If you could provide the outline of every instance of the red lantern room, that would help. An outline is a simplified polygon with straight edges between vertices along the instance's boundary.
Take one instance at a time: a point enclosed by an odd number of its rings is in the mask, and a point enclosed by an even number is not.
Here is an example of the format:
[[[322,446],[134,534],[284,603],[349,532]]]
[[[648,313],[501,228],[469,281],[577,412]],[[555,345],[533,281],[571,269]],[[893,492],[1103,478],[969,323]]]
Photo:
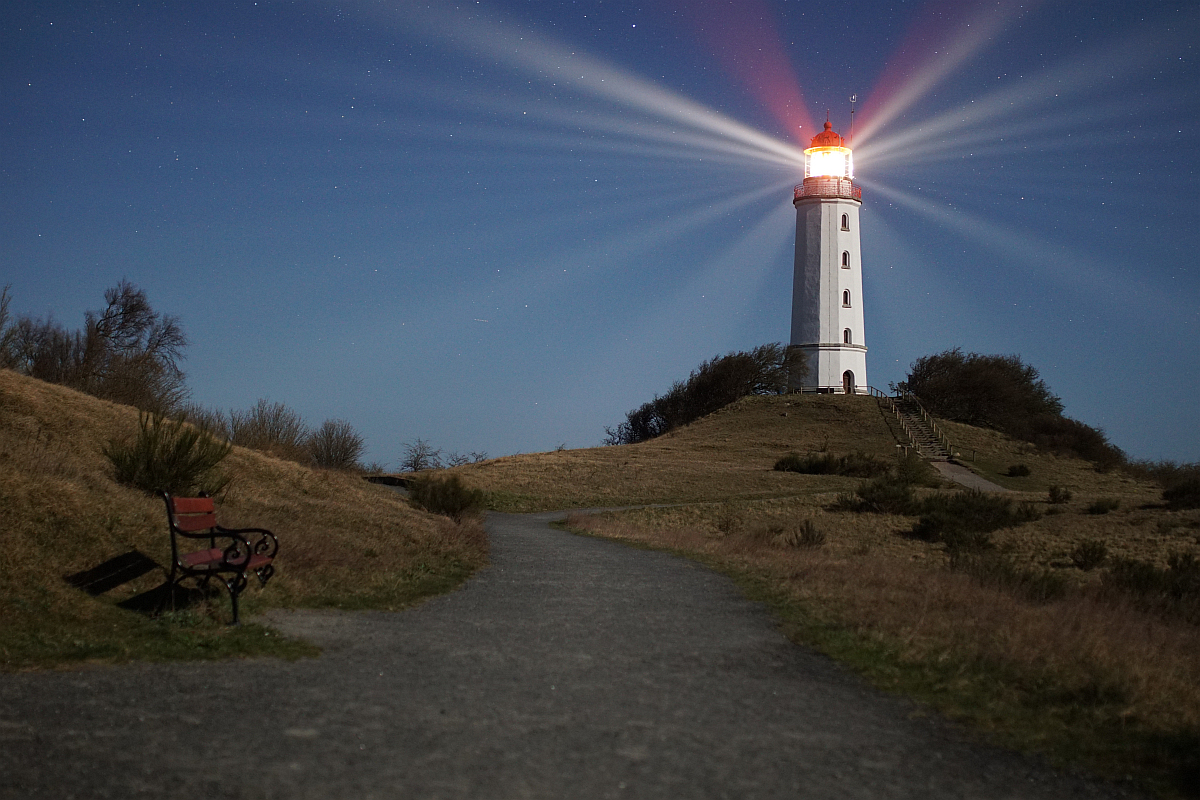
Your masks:
[[[853,184],[853,164],[852,151],[846,147],[844,139],[832,129],[831,123],[827,120],[823,131],[812,138],[810,147],[804,151],[805,181],[795,187],[794,199],[798,200],[804,197],[843,197],[861,201],[861,189]]]

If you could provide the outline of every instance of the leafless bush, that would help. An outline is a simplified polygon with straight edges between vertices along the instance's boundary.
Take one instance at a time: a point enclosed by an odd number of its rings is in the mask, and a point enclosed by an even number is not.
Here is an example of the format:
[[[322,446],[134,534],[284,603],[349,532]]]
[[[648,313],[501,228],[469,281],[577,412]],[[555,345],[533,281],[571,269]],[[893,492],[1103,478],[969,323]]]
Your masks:
[[[462,466],[470,463],[470,459],[468,455],[461,454],[456,451],[450,451],[445,457],[444,464],[448,467]]]
[[[229,418],[230,441],[234,444],[259,450],[283,458],[303,463],[308,461],[310,455],[305,445],[310,432],[299,414],[282,403],[272,403],[264,398],[259,400],[253,408],[246,412],[230,411]]]
[[[430,443],[418,437],[414,442],[405,444],[405,454],[400,464],[400,470],[407,472],[417,472],[432,469],[442,468],[441,453],[440,449],[434,449]]]
[[[358,461],[365,448],[365,441],[348,422],[338,419],[327,419],[322,425],[308,436],[306,444],[311,458],[314,465],[321,468],[349,470],[358,467]]]

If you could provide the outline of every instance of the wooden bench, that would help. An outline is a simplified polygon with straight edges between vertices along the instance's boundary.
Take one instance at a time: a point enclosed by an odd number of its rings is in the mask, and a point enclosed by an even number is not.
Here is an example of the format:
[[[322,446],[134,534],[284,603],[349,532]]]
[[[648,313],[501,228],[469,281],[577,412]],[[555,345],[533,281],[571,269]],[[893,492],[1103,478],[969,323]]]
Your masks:
[[[215,575],[225,584],[231,599],[233,624],[238,625],[238,597],[248,584],[248,574],[253,573],[264,586],[274,573],[273,560],[278,550],[278,537],[263,528],[227,529],[216,524],[214,500],[210,497],[173,497],[165,492],[160,492],[166,504],[171,539],[172,565],[168,582],[173,596],[174,589],[183,579],[196,578],[203,589]],[[188,540],[205,540],[199,549],[184,551]]]

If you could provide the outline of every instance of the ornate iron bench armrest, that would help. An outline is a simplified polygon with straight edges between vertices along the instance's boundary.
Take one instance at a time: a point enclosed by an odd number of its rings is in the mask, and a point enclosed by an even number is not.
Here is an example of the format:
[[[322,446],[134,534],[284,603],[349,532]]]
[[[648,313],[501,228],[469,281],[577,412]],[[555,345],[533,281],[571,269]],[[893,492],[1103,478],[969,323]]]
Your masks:
[[[263,556],[267,558],[274,558],[278,551],[278,540],[275,534],[268,530],[259,528],[229,529],[218,526],[214,529],[218,535],[237,535],[243,537],[247,544],[251,548],[250,552],[254,555]],[[249,534],[258,534],[258,540],[251,542]]]

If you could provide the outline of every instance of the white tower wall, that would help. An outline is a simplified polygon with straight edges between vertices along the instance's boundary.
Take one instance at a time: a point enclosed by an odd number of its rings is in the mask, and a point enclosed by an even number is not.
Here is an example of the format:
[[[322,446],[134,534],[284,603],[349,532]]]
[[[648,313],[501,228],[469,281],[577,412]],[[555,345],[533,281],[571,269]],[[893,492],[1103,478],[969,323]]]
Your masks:
[[[845,372],[853,373],[854,392],[867,393],[867,381],[859,229],[859,201],[845,197],[806,196],[796,199],[797,223],[793,292],[791,342],[807,354],[809,370],[802,387],[804,391],[843,392]],[[850,342],[844,341],[848,329]]]

